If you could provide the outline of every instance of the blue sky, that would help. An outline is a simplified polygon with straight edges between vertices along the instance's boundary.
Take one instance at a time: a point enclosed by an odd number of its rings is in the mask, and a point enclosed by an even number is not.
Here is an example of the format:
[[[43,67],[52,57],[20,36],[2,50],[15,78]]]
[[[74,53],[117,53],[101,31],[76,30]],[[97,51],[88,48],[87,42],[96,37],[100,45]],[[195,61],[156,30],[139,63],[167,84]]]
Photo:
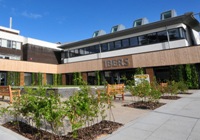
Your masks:
[[[20,34],[23,36],[38,39],[55,43],[59,42],[63,43],[77,41],[89,38],[91,37],[94,31],[102,29],[109,33],[113,25],[123,24],[127,28],[131,28],[134,20],[145,17],[151,22],[158,21],[160,17],[160,13],[174,8],[179,16],[187,12],[200,13],[200,0],[0,0],[0,26],[9,27],[9,18],[12,17],[13,23],[12,27],[15,29],[20,30]]]

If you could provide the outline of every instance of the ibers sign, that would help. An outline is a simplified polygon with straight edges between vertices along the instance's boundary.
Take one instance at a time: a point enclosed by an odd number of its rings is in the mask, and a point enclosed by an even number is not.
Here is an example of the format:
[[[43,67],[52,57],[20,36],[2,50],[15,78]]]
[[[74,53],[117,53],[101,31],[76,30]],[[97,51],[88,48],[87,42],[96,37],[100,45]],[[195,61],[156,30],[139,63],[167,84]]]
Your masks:
[[[120,57],[116,58],[113,58],[105,59],[101,62],[103,62],[103,69],[111,69],[122,68],[126,68],[132,66],[132,61],[130,57],[123,57],[119,58]]]

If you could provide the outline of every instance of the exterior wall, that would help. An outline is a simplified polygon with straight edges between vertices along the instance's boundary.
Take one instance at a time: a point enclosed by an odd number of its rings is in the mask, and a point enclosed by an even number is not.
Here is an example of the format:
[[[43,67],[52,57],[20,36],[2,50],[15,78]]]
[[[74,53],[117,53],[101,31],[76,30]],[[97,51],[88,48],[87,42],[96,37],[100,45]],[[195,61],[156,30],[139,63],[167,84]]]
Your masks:
[[[0,70],[3,71],[10,71],[21,72],[38,73],[49,73],[53,74],[58,73],[57,66],[58,68],[58,65],[50,64],[40,63],[30,62],[14,60],[0,59]]]
[[[152,52],[133,55],[132,54],[133,60],[133,65],[135,68],[140,67],[148,67],[161,66],[165,66],[181,64],[188,64],[199,63],[200,61],[200,46],[196,46],[194,47],[188,47],[176,49],[167,50],[163,51]]]
[[[199,63],[200,61],[200,46],[194,46],[192,47],[181,47],[183,48],[170,49],[159,51],[150,52],[137,54],[130,55],[126,55],[132,57],[132,62],[131,66],[132,68],[145,67],[167,66],[171,65],[184,64],[188,64]],[[103,70],[103,60],[105,59],[99,59],[95,60],[87,61],[80,62],[70,63],[58,65],[58,73],[64,73],[83,72],[90,71]],[[123,58],[124,56],[120,57],[115,57],[107,58],[107,60],[113,60],[114,58],[119,59],[119,58]],[[115,67],[117,68],[112,68],[115,69],[121,69],[124,67]]]
[[[125,58],[125,56],[122,57],[115,57],[104,59],[102,59],[87,61],[72,63],[56,65],[52,64],[48,64],[31,62],[20,61],[14,60],[0,59],[0,65],[1,71],[14,71],[18,72],[41,73],[49,73],[53,74],[60,73],[66,74],[64,73],[83,72],[107,70],[103,67],[104,61],[105,60],[117,60],[123,58]],[[196,46],[192,47],[186,47],[175,49],[174,49],[159,51],[144,53],[140,54],[130,55],[126,56],[133,60],[129,62],[133,64],[126,68],[150,67],[165,66],[180,64],[188,64],[199,63],[200,61],[200,46]],[[111,69],[121,69],[125,68],[122,66],[118,66],[120,67],[114,67]]]
[[[20,56],[22,60],[22,51],[17,49],[6,48],[4,47],[0,47],[0,54],[5,55],[11,55],[16,56]]]
[[[102,59],[98,59],[98,60],[85,61],[81,62],[71,63],[58,65],[58,73],[69,73],[78,72],[82,72],[93,71],[102,70]]]
[[[59,64],[61,60],[61,55],[59,50],[48,48],[40,46],[33,45],[29,44],[27,44],[23,46],[23,60],[28,61],[44,63],[55,64]]]

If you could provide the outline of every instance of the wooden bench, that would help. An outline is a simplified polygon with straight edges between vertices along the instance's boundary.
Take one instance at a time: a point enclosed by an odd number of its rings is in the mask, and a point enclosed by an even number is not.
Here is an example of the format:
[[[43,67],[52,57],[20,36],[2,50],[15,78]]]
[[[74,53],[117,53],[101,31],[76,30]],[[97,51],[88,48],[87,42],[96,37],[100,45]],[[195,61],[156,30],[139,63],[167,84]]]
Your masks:
[[[108,84],[107,87],[107,91],[106,91],[108,95],[113,95],[114,97],[114,99],[119,98],[121,98],[116,96],[117,94],[121,94],[122,96],[122,100],[124,100],[124,84],[114,84],[112,85]]]
[[[20,90],[13,90],[12,91],[11,86],[0,86],[0,97],[1,95],[3,100],[4,98],[4,96],[9,96],[10,98],[10,103],[14,102],[13,101],[13,97],[16,96],[20,96]]]
[[[112,84],[114,85],[108,84],[106,88],[106,94],[110,96],[114,96],[114,99],[119,98],[119,99],[122,98],[123,101],[124,99],[124,86],[125,88],[124,84]],[[100,96],[100,95],[103,90],[104,89],[97,89],[98,96]],[[122,95],[122,97],[119,97],[115,96],[118,94]]]

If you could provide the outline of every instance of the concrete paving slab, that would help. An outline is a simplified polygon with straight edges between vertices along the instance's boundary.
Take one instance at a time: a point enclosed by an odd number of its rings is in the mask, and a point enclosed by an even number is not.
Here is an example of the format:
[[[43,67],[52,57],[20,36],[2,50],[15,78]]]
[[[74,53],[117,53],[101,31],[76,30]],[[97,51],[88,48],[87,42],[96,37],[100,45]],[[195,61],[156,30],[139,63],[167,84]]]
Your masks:
[[[28,140],[28,139],[10,130],[1,126],[0,127],[0,140]]]
[[[101,139],[102,140],[116,140],[120,139],[131,140],[199,140],[200,138],[200,108],[199,110],[200,104],[200,90],[194,90],[192,95],[181,95],[182,99],[172,101],[161,107],[153,111],[152,111],[145,115],[128,123],[121,129],[120,129],[111,135],[108,136]]]

